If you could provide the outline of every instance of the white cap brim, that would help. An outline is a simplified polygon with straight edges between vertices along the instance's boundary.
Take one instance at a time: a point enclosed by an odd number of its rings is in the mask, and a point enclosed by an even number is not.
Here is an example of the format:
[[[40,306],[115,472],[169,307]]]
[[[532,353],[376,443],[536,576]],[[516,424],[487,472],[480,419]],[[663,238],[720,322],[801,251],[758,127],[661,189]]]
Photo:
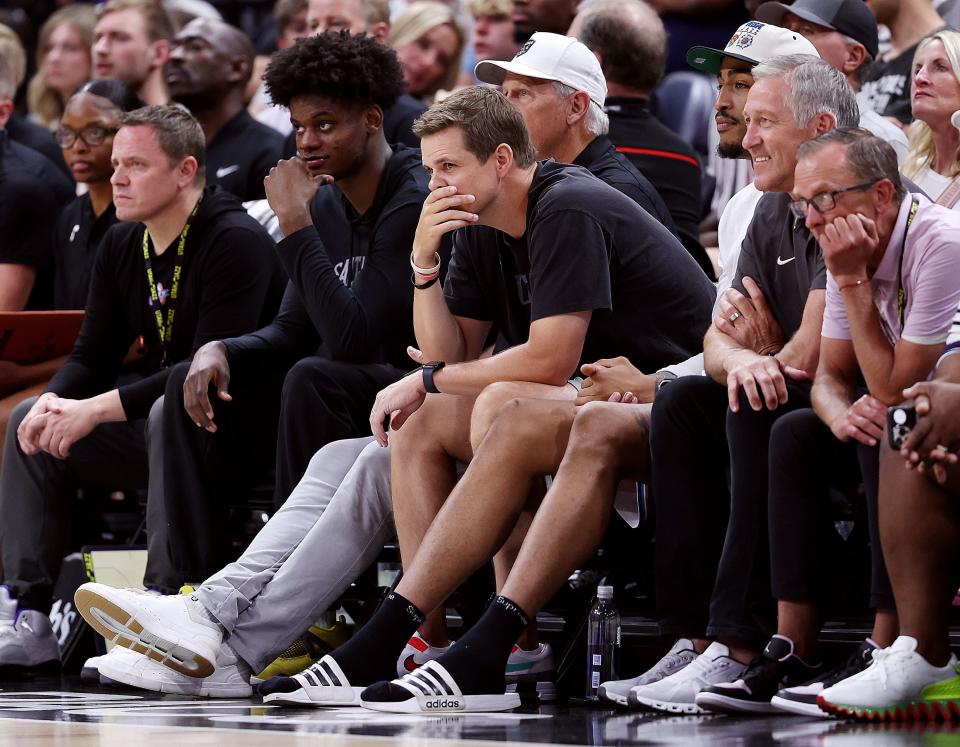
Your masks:
[[[513,61],[499,61],[485,60],[476,64],[474,72],[477,79],[488,84],[501,85],[507,74],[512,74],[535,79],[560,82],[558,78],[544,74],[543,72],[532,67]]]

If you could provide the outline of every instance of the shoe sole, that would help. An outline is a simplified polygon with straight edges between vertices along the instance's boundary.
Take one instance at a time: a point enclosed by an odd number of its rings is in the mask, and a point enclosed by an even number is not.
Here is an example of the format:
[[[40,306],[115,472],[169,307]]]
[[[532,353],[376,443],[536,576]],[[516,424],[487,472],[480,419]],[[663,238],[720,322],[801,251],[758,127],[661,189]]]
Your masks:
[[[833,704],[818,696],[817,703],[819,707],[829,714],[840,717],[872,722],[928,722],[943,721],[947,722],[960,720],[960,700],[900,703],[882,708],[875,709]]]
[[[280,705],[320,707],[352,707],[361,705],[360,695],[365,687],[351,687],[352,693],[352,699],[312,699],[305,689],[301,688],[292,692],[284,693],[271,693],[263,697],[263,702]]]
[[[423,714],[445,714],[499,712],[512,710],[521,706],[519,695],[515,694],[491,695],[440,696],[424,698],[427,707],[422,706],[420,700],[414,697],[398,702],[382,702],[360,701],[360,705],[367,709],[383,712]],[[435,702],[436,707],[431,706]]]
[[[101,665],[101,675],[115,683],[143,690],[168,694],[174,694],[214,698],[246,698],[252,695],[252,687],[234,684],[206,683],[200,680],[189,683],[175,683],[147,678],[141,675],[107,665]]]
[[[702,692],[696,696],[696,704],[708,712],[763,715],[777,713],[779,709],[775,708],[770,701],[756,702],[743,700],[715,693]]]
[[[623,695],[608,691],[607,689],[602,686],[598,690],[598,697],[602,700],[621,706],[629,706],[628,697]]]
[[[214,663],[178,641],[173,641],[152,632],[131,613],[107,598],[89,589],[79,589],[75,596],[75,603],[83,618],[101,635],[108,641],[142,654],[163,665],[186,676],[197,678],[206,678],[214,672]]]
[[[692,715],[702,714],[706,711],[695,703],[660,701],[655,699],[643,698],[631,693],[628,697],[628,704],[633,707],[639,710],[652,710],[665,713]]]
[[[830,716],[815,703],[806,703],[799,701],[783,698],[779,696],[774,696],[771,700],[771,704],[778,710],[804,716],[822,718],[829,718]]]
[[[525,704],[550,703],[557,701],[557,691],[556,682],[550,681],[523,680],[519,682],[507,683],[505,693],[516,693],[520,696],[521,702]]]
[[[19,664],[8,664],[0,665],[0,677],[10,676],[11,678],[22,677],[27,677],[33,675],[46,675],[59,673],[62,668],[61,660],[52,660],[33,665]]]

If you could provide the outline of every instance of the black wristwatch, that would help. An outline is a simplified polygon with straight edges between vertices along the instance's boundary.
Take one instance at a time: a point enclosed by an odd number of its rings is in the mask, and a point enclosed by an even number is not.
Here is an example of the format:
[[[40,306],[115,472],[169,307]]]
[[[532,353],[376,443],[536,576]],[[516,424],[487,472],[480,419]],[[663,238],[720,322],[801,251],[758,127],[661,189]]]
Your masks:
[[[434,382],[434,376],[436,372],[442,369],[445,365],[445,361],[436,361],[423,364],[421,369],[425,391],[432,394],[440,393]]]
[[[678,378],[676,374],[672,372],[664,370],[655,372],[654,376],[655,380],[655,388],[654,397],[667,384],[677,379]]]

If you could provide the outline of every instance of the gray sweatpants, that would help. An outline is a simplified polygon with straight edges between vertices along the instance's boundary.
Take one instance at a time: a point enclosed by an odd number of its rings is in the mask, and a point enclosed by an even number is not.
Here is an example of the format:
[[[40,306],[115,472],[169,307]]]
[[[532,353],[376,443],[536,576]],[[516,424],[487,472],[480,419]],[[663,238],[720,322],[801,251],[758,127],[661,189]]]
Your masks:
[[[258,673],[312,624],[377,557],[385,543],[394,537],[390,484],[390,449],[379,447],[371,437],[334,441],[316,452],[304,476],[280,510],[264,526],[241,557],[204,582],[196,593],[204,606],[225,628],[231,648]]]

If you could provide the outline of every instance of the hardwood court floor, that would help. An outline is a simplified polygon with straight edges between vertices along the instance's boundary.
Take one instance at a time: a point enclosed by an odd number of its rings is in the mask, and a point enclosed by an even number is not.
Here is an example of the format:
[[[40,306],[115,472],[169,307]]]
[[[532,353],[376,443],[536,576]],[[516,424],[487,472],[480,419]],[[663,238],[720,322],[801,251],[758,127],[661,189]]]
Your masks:
[[[356,709],[288,709],[265,706],[256,699],[219,701],[118,690],[97,690],[81,685],[75,677],[35,679],[23,684],[0,680],[0,746],[124,747],[131,745],[174,747],[205,747],[209,745],[292,747],[321,744],[325,747],[515,747],[533,745],[637,745],[660,744],[753,747],[772,745],[930,745],[960,745],[960,725],[930,725],[914,727],[881,727],[826,720],[788,717],[732,718],[721,716],[664,717],[578,705],[527,707],[512,713],[451,716],[413,716],[382,714]]]

